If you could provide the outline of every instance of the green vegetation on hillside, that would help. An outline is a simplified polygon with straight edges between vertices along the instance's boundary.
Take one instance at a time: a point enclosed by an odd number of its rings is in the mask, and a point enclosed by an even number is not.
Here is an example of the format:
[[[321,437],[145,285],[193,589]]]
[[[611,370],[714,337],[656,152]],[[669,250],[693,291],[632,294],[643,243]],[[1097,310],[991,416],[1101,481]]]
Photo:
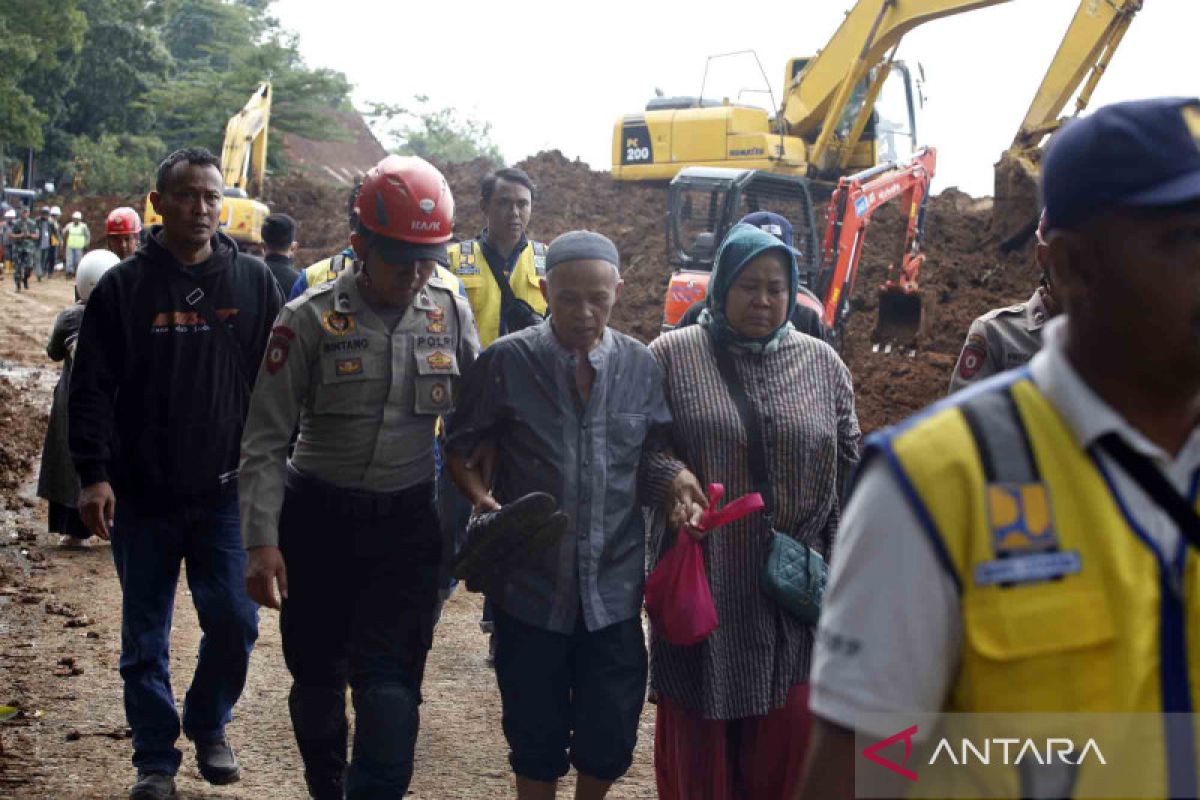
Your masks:
[[[241,107],[261,80],[273,82],[272,140],[286,131],[325,141],[342,135],[321,112],[327,108],[348,109],[351,86],[343,73],[305,66],[296,41],[269,12],[269,0],[10,0],[0,4],[0,163],[11,180],[28,147],[35,149],[38,180],[47,179],[95,192],[128,192],[168,150],[191,143],[220,151],[227,117]],[[280,167],[281,148],[268,150],[272,168]]]

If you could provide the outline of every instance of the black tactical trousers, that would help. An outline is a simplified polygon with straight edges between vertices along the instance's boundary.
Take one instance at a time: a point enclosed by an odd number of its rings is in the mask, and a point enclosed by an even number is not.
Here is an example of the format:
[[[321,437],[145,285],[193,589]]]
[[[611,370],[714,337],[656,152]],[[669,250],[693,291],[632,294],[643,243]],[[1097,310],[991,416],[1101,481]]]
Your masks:
[[[284,601],[281,622],[285,662],[294,679],[288,703],[310,793],[319,798],[387,798],[403,797],[411,779],[424,665],[431,642],[442,543],[430,483],[389,495],[345,491],[290,471],[289,476],[280,523],[280,544],[288,575],[288,598]],[[347,769],[347,729],[345,689],[350,684],[356,719],[353,761]]]

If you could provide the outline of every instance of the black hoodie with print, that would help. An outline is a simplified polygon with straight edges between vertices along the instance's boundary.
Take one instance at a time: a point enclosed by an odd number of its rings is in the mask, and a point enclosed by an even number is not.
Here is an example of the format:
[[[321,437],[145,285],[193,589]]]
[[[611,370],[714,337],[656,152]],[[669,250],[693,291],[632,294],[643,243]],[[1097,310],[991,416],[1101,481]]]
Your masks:
[[[108,271],[92,291],[82,323],[69,393],[69,446],[83,486],[109,480],[119,501],[123,495],[154,506],[174,506],[181,502],[210,500],[235,491],[241,438],[251,387],[282,300],[275,280],[263,261],[239,252],[233,240],[220,232],[214,237],[212,257],[197,266],[185,267],[165,248],[160,227],[154,227],[137,253]],[[235,354],[231,342],[211,326],[195,304],[199,288],[237,339],[240,354]]]

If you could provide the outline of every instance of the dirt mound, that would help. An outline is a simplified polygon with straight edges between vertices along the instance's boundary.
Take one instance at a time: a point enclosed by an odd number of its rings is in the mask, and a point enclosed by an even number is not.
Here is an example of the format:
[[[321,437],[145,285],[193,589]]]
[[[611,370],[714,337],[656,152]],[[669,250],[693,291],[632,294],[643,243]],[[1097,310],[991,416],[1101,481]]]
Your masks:
[[[928,203],[924,247],[927,259],[921,274],[924,318],[917,356],[872,354],[870,338],[877,308],[876,289],[886,278],[886,268],[904,234],[906,220],[897,207],[886,207],[877,214],[870,229],[852,301],[853,315],[849,318],[843,355],[854,377],[859,418],[864,431],[893,423],[944,395],[969,325],[973,319],[990,309],[1027,300],[1036,286],[1038,274],[1033,264],[1032,246],[1002,255],[989,228],[990,206],[951,189]]]
[[[897,206],[884,207],[874,216],[851,305],[856,310],[849,321],[843,354],[855,378],[859,417],[865,431],[899,420],[944,395],[970,321],[991,308],[1023,301],[1032,293],[1037,277],[1030,246],[1002,255],[990,227],[991,203],[950,188],[928,202],[925,247],[927,261],[922,276],[925,316],[920,349],[915,357],[872,354],[870,341],[877,305],[876,291],[902,238],[906,219]],[[626,288],[612,320],[614,327],[649,342],[659,331],[664,293],[670,274],[665,245],[665,191],[660,187],[620,183],[554,150],[538,154],[517,164],[531,175],[538,188],[530,234],[544,242],[569,229],[588,228],[610,235],[621,250]],[[273,209],[290,213],[301,221],[299,263],[309,264],[345,246],[346,192],[296,175],[269,181],[267,199]],[[484,225],[478,203],[479,181],[491,167],[487,161],[478,161],[442,167],[457,201],[456,234],[459,239],[476,236]]]
[[[0,440],[0,496],[8,505],[16,501],[16,491],[41,453],[48,415],[47,410],[31,401],[36,388],[32,385],[20,386],[7,378],[0,377],[0,429],[8,434]]]
[[[372,133],[359,113],[330,110],[326,111],[330,126],[339,129],[344,138],[334,141],[317,141],[292,133],[282,134],[282,146],[290,174],[302,174],[314,180],[348,188],[367,170],[386,155],[386,151]]]

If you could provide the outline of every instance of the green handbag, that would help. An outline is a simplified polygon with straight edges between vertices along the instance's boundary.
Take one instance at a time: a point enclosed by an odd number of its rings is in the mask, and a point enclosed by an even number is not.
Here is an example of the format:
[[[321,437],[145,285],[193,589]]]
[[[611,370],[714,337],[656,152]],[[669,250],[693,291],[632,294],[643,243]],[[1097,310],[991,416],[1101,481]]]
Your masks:
[[[765,594],[773,599],[787,612],[806,625],[813,626],[817,624],[829,568],[821,555],[811,548],[783,533],[773,530],[771,543],[764,568],[760,575],[760,585]]]
[[[816,626],[828,573],[827,564],[818,552],[789,536],[774,529],[772,515],[775,507],[772,486],[769,479],[765,449],[759,418],[738,378],[732,357],[728,350],[714,344],[714,348],[718,369],[737,408],[747,433],[747,453],[749,470],[753,481],[764,502],[764,513],[771,528],[772,538],[767,558],[760,576],[760,585],[763,591],[787,612],[806,625]]]

